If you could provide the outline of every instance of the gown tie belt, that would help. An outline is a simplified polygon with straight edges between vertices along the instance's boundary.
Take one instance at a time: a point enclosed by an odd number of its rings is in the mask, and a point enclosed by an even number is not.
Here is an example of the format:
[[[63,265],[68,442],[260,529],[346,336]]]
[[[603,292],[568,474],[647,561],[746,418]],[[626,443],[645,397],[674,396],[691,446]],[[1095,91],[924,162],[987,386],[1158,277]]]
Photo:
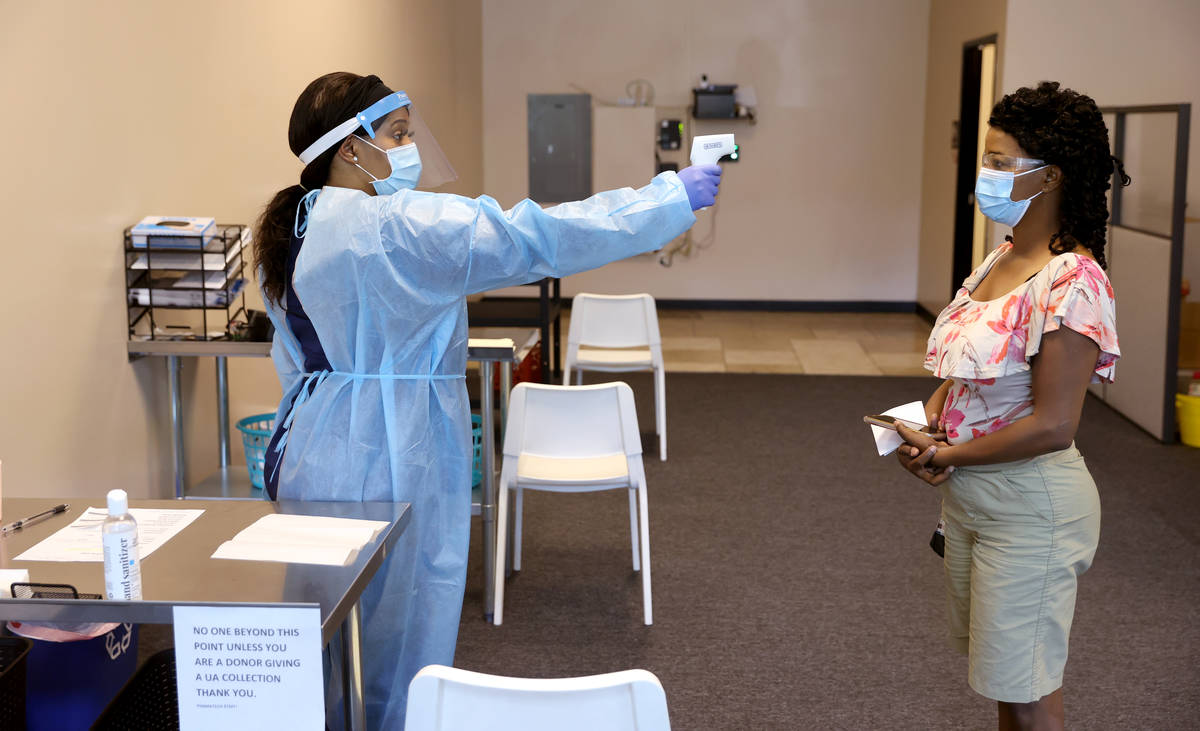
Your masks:
[[[275,452],[281,456],[275,462],[271,477],[272,481],[282,461],[282,455],[286,446],[291,425],[299,408],[316,388],[330,376],[342,376],[353,380],[362,379],[385,380],[450,380],[465,379],[465,375],[441,374],[394,374],[360,373],[332,370],[321,370],[302,374],[305,378],[302,386],[291,406],[281,428],[281,435],[275,447]]]

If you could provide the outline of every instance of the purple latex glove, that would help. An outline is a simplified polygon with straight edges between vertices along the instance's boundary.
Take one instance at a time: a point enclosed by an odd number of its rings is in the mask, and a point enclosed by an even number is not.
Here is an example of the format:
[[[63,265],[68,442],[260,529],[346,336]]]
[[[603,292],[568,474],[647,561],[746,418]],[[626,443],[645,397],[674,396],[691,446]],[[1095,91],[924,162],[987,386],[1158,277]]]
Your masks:
[[[696,165],[685,168],[679,172],[678,176],[683,184],[693,211],[713,205],[719,187],[722,171],[719,165]]]

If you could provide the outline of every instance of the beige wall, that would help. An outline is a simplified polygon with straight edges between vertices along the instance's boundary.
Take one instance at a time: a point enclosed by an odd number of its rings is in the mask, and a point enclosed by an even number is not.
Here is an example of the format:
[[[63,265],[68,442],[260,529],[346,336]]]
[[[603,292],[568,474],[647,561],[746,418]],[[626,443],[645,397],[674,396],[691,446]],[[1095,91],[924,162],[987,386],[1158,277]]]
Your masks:
[[[997,49],[999,66],[996,90],[1004,89],[1003,61],[1007,54],[1005,28],[1006,0],[932,0],[929,27],[929,48],[926,78],[923,160],[920,190],[920,244],[917,286],[919,305],[936,314],[948,303],[952,284],[952,271],[956,158],[951,146],[953,121],[959,118],[960,107],[963,47],[965,43],[994,34],[998,35]]]
[[[1038,0],[1008,0],[1008,53],[1004,65],[1004,86],[1007,91],[1045,79],[1056,80],[1093,97],[1101,107],[1188,102],[1192,104],[1188,185],[1189,216],[1196,220],[1200,206],[1200,95],[1200,44],[1196,43],[1200,25],[1200,4],[1191,0],[1145,0],[1133,4],[1124,0],[1059,0],[1049,4]],[[1194,220],[1186,226],[1184,274],[1192,280],[1192,301],[1200,301],[1200,221]],[[1164,195],[1161,204],[1169,205]]]
[[[619,0],[607,3],[560,0],[493,0],[484,3],[484,188],[504,205],[513,205],[528,193],[526,94],[572,92],[574,84],[607,101],[624,95],[626,81],[648,78],[657,90],[656,107],[685,107],[702,72],[715,83],[733,82],[756,87],[760,123],[695,122],[695,134],[735,131],[744,151],[742,163],[726,166],[713,246],[664,270],[652,257],[641,257],[568,279],[565,291],[648,291],[662,298],[784,300],[915,300],[922,133],[929,0],[753,0],[735,5],[714,0]],[[706,235],[714,214],[706,211],[696,229]]]
[[[334,69],[377,74],[413,96],[460,173],[459,192],[477,194],[482,180],[480,125],[480,0],[358,0],[343,3],[227,0],[181,4],[144,1],[106,3],[5,3],[0,28],[0,61],[5,114],[0,115],[0,139],[6,140],[6,174],[0,177],[0,210],[5,221],[0,263],[0,447],[6,495],[98,496],[118,486],[139,497],[169,495],[171,462],[164,361],[126,361],[121,246],[121,229],[148,214],[211,215],[228,222],[252,222],[271,193],[298,180],[300,166],[286,148],[286,125],[294,99],[309,80]],[[191,479],[205,477],[216,465],[214,377],[211,362],[187,362],[184,374]],[[230,361],[232,418],[274,409],[280,393],[269,360]]]

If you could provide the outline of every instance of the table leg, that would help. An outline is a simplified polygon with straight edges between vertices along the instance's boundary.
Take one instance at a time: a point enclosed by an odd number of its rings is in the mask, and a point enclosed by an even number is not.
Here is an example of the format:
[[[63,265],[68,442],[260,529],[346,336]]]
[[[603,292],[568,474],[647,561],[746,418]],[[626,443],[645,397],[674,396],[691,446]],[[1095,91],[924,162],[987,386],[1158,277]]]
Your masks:
[[[343,676],[343,699],[346,727],[349,731],[360,731],[366,728],[363,685],[361,626],[361,616],[359,603],[355,602],[341,627]]]
[[[541,382],[545,384],[551,384],[555,382],[553,368],[551,363],[552,345],[550,335],[551,331],[550,322],[550,279],[543,279],[540,284],[539,313],[542,378]]]
[[[218,422],[219,467],[223,470],[229,465],[230,447],[229,414],[229,404],[227,359],[224,355],[215,357],[216,365],[216,371]]]
[[[182,399],[180,382],[181,362],[179,356],[169,355],[167,359],[169,393],[170,399],[170,413],[173,439],[172,448],[173,457],[175,498],[180,499],[184,497],[185,463],[184,441],[182,417]]]
[[[493,394],[493,361],[480,361],[481,379],[481,394],[480,399],[482,422],[482,445],[481,464],[483,488],[481,502],[481,515],[483,543],[484,581],[484,614],[487,621],[491,621],[494,609],[494,553],[496,549],[496,531],[495,514],[496,508],[494,415]]]
[[[499,402],[500,416],[500,428],[497,440],[502,447],[504,441],[510,397],[513,386],[513,360],[500,361],[500,398]]]
[[[553,366],[551,362],[552,352],[552,347],[550,335],[551,331],[549,322],[543,322],[540,331],[541,357],[542,377],[541,382],[545,384],[553,384],[555,381]]]
[[[562,374],[561,337],[561,279],[554,279],[552,296],[554,305],[556,309],[553,325],[553,364],[552,368],[554,375],[553,384],[561,381]]]
[[[513,364],[512,360],[501,361],[500,415],[500,429],[498,437],[499,444],[503,447],[507,422],[507,417],[513,377]],[[516,512],[510,509],[507,533],[506,570],[506,577],[512,574],[513,551],[515,518]]]

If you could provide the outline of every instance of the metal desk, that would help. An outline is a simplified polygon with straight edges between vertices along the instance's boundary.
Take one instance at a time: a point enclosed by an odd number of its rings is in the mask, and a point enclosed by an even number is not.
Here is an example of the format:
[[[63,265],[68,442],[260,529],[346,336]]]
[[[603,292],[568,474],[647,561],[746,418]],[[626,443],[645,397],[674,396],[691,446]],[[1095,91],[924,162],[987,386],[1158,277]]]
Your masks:
[[[495,462],[496,448],[493,396],[493,367],[495,363],[500,363],[500,404],[501,444],[503,439],[503,429],[507,419],[509,396],[512,389],[512,373],[515,356],[515,348],[511,340],[504,340],[505,345],[499,344],[484,347],[479,340],[468,340],[468,360],[479,362],[481,375],[480,410],[482,417],[482,444],[481,455],[482,493],[479,510],[483,540],[484,614],[486,621],[492,621],[494,606],[494,559],[496,547],[496,509],[497,495]]]
[[[227,361],[228,357],[269,357],[272,344],[268,342],[202,341],[128,341],[129,357],[155,356],[167,358],[173,452],[175,498],[224,499],[261,499],[262,491],[252,488],[245,467],[230,465],[230,444]],[[495,459],[497,438],[493,419],[485,417],[494,413],[495,408],[492,385],[495,364],[500,366],[500,408],[501,442],[506,421],[516,349],[511,340],[505,345],[471,338],[468,342],[468,361],[479,362],[482,424],[482,457],[483,489],[478,511],[481,517],[484,543],[483,550],[485,588],[484,615],[491,622],[494,603],[493,573],[496,532],[496,508]],[[185,486],[186,456],[184,442],[180,370],[182,357],[214,357],[216,361],[217,413],[219,449],[219,470],[189,492]]]
[[[320,606],[322,641],[327,645],[337,631],[342,631],[347,728],[364,729],[359,598],[408,525],[411,513],[408,503],[354,503],[336,502],[196,501],[186,507],[205,509],[205,513],[146,559],[142,566],[143,600],[133,602],[100,600],[0,599],[0,619],[57,622],[120,622],[172,624],[175,606]],[[210,559],[217,547],[262,516],[275,512],[389,521],[391,525],[348,566],[342,567]],[[103,499],[70,499],[71,508],[63,514],[0,538],[0,567],[28,569],[33,582],[72,584],[81,593],[104,594],[103,562],[17,562],[13,558],[73,521],[91,504],[103,505]],[[2,511],[9,516],[31,515],[64,501],[59,498],[5,498]],[[131,501],[132,508],[180,509],[180,502],[170,500]]]
[[[186,460],[183,431],[182,398],[180,383],[181,357],[215,357],[216,363],[217,412],[219,456],[219,467],[223,472],[229,465],[230,457],[229,409],[227,357],[269,357],[272,343],[266,342],[205,341],[129,341],[127,352],[131,358],[146,356],[166,357],[167,362],[172,432],[173,471],[175,495],[178,500],[185,496]]]

